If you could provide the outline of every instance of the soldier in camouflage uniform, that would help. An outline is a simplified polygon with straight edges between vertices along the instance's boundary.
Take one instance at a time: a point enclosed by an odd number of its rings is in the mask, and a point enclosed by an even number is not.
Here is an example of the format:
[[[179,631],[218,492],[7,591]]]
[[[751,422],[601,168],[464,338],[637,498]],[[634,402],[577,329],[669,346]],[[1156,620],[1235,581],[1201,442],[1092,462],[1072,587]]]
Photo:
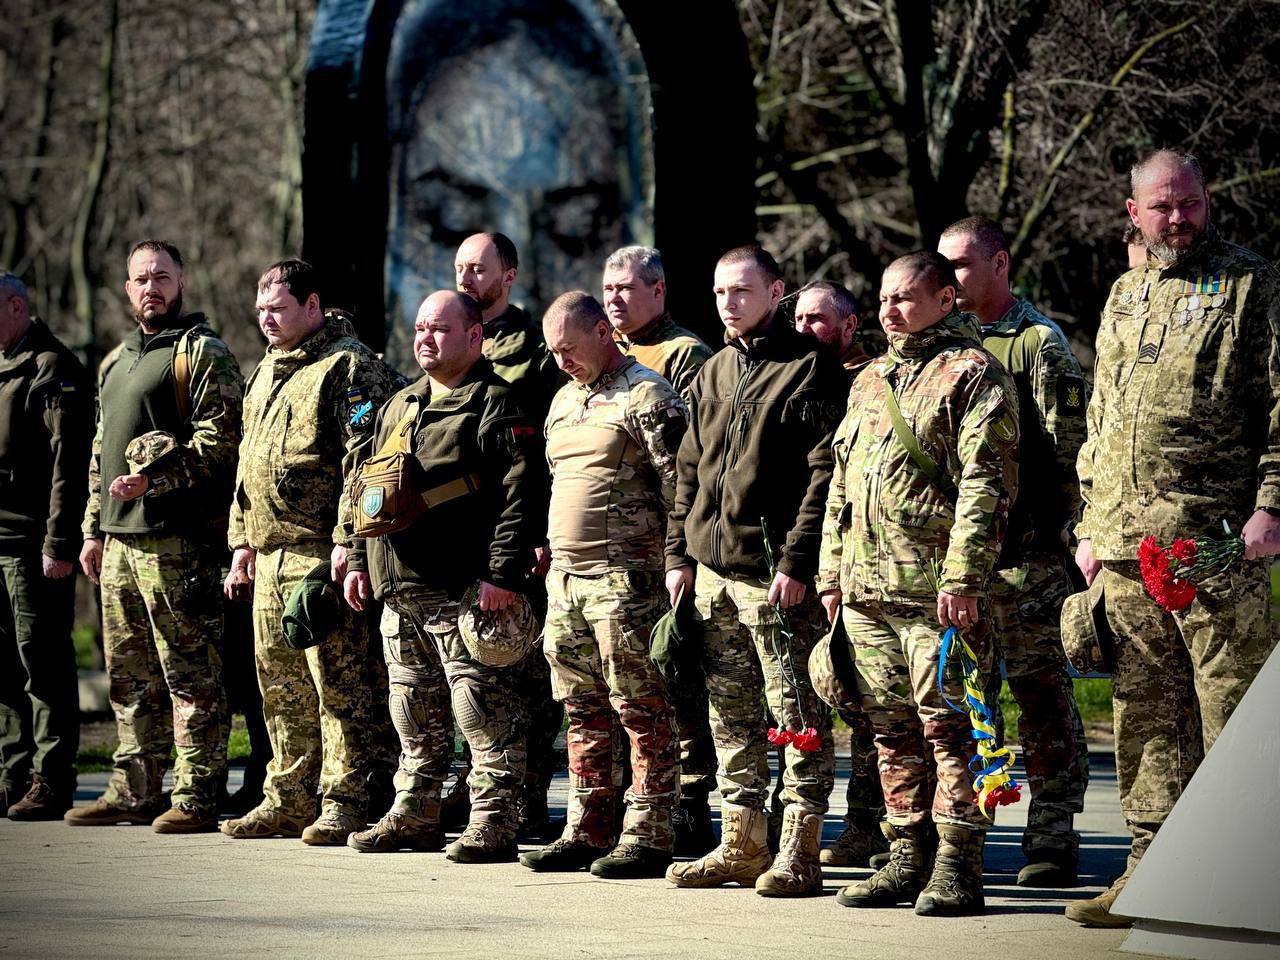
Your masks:
[[[104,649],[120,743],[108,789],[94,804],[67,812],[66,823],[81,826],[153,821],[158,833],[186,833],[215,829],[217,794],[226,760],[219,656],[215,644],[223,629],[218,585],[224,553],[220,541],[226,519],[217,508],[227,501],[240,433],[243,380],[235,358],[200,315],[182,313],[183,267],[180,251],[164,241],[144,240],[134,245],[127,260],[129,278],[125,286],[139,328],[105,357],[100,368],[97,428],[92,447],[80,562],[87,576],[102,586]],[[161,813],[162,781],[173,747],[177,747],[171,810]]]
[[[604,308],[588,294],[573,291],[556,299],[543,319],[547,344],[561,368],[573,378],[555,397],[545,428],[552,483],[548,531],[552,552],[545,644],[555,694],[569,715],[570,797],[566,827],[560,839],[521,858],[533,870],[578,870],[589,866],[594,875],[611,878],[660,877],[672,859],[673,835],[671,813],[679,792],[676,740],[664,684],[649,656],[649,635],[666,604],[661,575],[666,519],[674,492],[676,454],[688,420],[685,404],[667,381],[619,351]],[[619,723],[631,744],[631,776],[621,837],[615,833],[614,723]]]
[[[822,507],[831,467],[830,443],[844,378],[837,362],[777,315],[784,288],[775,259],[760,247],[748,246],[728,251],[715,267],[715,291],[728,345],[704,364],[689,390],[690,426],[679,450],[677,496],[668,521],[666,585],[673,605],[692,591],[696,614],[704,625],[704,662],[722,795],[721,842],[712,852],[692,862],[672,864],[666,877],[680,887],[751,885],[763,896],[806,896],[822,891],[819,845],[822,819],[835,778],[829,713],[808,682],[807,657],[820,632],[819,612],[809,585],[816,569]],[[813,726],[820,740],[816,750],[802,750],[792,741],[785,749],[786,807],[778,858],[769,857],[764,809],[769,787],[768,746],[760,703],[763,694],[778,729],[793,735]]]
[[[984,345],[1010,373],[1017,388],[1020,417],[1020,487],[1023,493],[1011,507],[1009,531],[988,594],[993,639],[1012,693],[1021,710],[1018,729],[1031,799],[1022,847],[1028,863],[1018,873],[1018,885],[1059,888],[1076,884],[1079,836],[1073,829],[1073,816],[1082,811],[1088,780],[1087,746],[1062,647],[1059,623],[1062,603],[1073,590],[1066,566],[1067,529],[1079,517],[1080,499],[1074,463],[1085,435],[1086,386],[1078,363],[1061,331],[1025,300],[1014,298],[1009,288],[1009,247],[1000,225],[981,217],[971,217],[949,226],[940,237],[939,252],[951,262],[959,281],[958,307],[978,316]],[[988,703],[998,703],[1000,672],[992,670]]]
[[[426,376],[396,394],[379,415],[374,449],[379,449],[397,429],[407,425],[425,512],[404,529],[355,541],[345,587],[348,604],[363,610],[371,593],[384,602],[383,639],[391,685],[391,716],[402,741],[394,806],[372,829],[351,836],[348,845],[363,852],[439,849],[442,842],[440,792],[452,755],[452,711],[471,749],[470,824],[445,851],[450,860],[473,863],[515,860],[518,804],[524,773],[528,715],[525,697],[512,696],[529,677],[523,662],[497,667],[480,661],[468,649],[459,627],[464,593],[475,587],[482,610],[506,611],[526,602],[535,547],[545,542],[546,472],[537,432],[515,400],[515,393],[484,357],[481,311],[472,297],[442,290],[425,299],[417,315],[414,351]],[[376,499],[355,508],[375,512],[382,506]]]
[[[1128,209],[1147,246],[1148,260],[1116,281],[1107,300],[1098,337],[1095,388],[1088,410],[1088,437],[1077,462],[1084,507],[1077,560],[1088,581],[1102,576],[1106,614],[1116,637],[1113,685],[1117,775],[1122,809],[1133,838],[1126,872],[1102,896],[1069,905],[1067,917],[1087,925],[1124,926],[1132,921],[1110,912],[1113,902],[1275,644],[1266,559],[1280,552],[1280,294],[1276,271],[1262,257],[1220,238],[1210,221],[1205,179],[1194,157],[1160,150],[1133,168]],[[1148,534],[1166,547],[1176,538],[1221,537],[1224,520],[1245,542],[1245,560],[1199,584],[1193,604],[1173,615],[1164,611],[1145,593],[1137,560],[1138,544]]]
[[[477,300],[481,307],[484,326],[483,353],[499,376],[512,386],[518,403],[536,425],[544,422],[552,398],[564,379],[547,349],[541,332],[525,311],[510,302],[511,289],[518,274],[518,253],[511,239],[500,233],[480,233],[464,240],[455,257],[456,288]],[[520,838],[534,840],[547,838],[550,828],[547,809],[547,791],[559,762],[553,745],[562,725],[564,710],[552,693],[548,666],[543,658],[530,657],[522,665],[526,675],[519,685],[526,693],[530,718],[527,747],[528,765],[519,803]],[[539,549],[535,571],[538,577],[546,576],[550,556],[545,546]],[[535,584],[530,599],[540,611],[545,603],[544,586]],[[446,815],[456,800],[465,800],[465,791],[448,797]]]
[[[835,435],[835,469],[826,506],[818,586],[830,619],[842,614],[861,684],[862,703],[875,733],[887,813],[886,834],[892,841],[890,862],[867,880],[844,889],[837,897],[845,906],[886,906],[913,901],[919,915],[981,913],[983,846],[987,822],[977,805],[968,764],[971,743],[969,718],[946,705],[937,685],[940,625],[962,630],[984,673],[991,668],[991,646],[981,601],[994,566],[1017,481],[1017,416],[1015,387],[1006,371],[979,345],[973,316],[955,311],[955,277],[946,259],[933,252],[918,252],[891,263],[882,280],[880,318],[889,340],[888,355],[869,364],[853,383],[848,412]],[[891,389],[915,440],[906,442],[894,429]],[[949,672],[945,693],[953,702],[964,702],[962,679]],[[928,837],[931,819],[941,838],[931,873]],[[936,582],[929,571],[936,561],[942,564]],[[929,773],[936,768],[936,790]]]
[[[227,539],[234,553],[225,591],[232,597],[252,591],[256,663],[272,750],[259,807],[221,826],[227,836],[242,839],[290,835],[312,845],[339,845],[365,824],[367,762],[374,706],[367,680],[367,637],[363,618],[350,614],[335,619],[319,643],[301,651],[285,644],[282,615],[299,582],[321,562],[330,562],[334,581],[343,582],[351,512],[344,491],[360,447],[371,437],[375,413],[393,390],[393,374],[358,338],[345,315],[323,313],[317,288],[320,277],[314,267],[300,260],[283,260],[266,269],[258,284],[258,322],[270,346],[247,384],[245,426]],[[318,820],[314,812],[317,784],[324,798]]]
[[[840,709],[840,716],[850,728],[850,776],[847,787],[846,827],[834,843],[821,851],[821,864],[834,866],[866,866],[873,856],[882,855],[888,850],[878,823],[885,813],[872,730],[864,713],[847,707]],[[850,384],[871,358],[857,340],[858,321],[855,298],[845,287],[829,281],[814,281],[801,288],[797,296],[794,317],[797,332],[812,337],[840,359]]]
[[[660,252],[652,247],[628,246],[615,251],[605,261],[603,277],[603,303],[621,351],[663,377],[684,397],[698,370],[712,354],[712,349],[693,333],[676,325],[665,308],[665,275]],[[716,757],[709,722],[709,707],[705,685],[675,684],[669,689],[679,740],[681,776],[681,799],[673,815],[676,856],[699,856],[716,845],[707,796],[715,787]]]

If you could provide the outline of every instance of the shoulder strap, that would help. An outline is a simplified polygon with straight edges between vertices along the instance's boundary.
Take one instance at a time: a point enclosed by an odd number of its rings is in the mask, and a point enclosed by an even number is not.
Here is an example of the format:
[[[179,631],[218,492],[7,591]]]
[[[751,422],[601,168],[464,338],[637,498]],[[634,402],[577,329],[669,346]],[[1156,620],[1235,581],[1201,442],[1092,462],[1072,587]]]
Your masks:
[[[191,378],[190,349],[190,331],[185,331],[176,342],[172,366],[176,405],[180,418],[184,421],[189,419],[191,412],[191,400],[190,396]]]
[[[951,479],[923,449],[903,417],[895,396],[893,386],[888,377],[895,367],[890,363],[885,372],[885,403],[890,416],[895,436],[911,458],[926,476],[949,496],[954,496],[957,488]]]
[[[412,444],[411,438],[418,411],[417,405],[410,403],[407,411],[398,422],[390,435],[374,456],[381,457],[387,456],[398,453],[410,453]]]

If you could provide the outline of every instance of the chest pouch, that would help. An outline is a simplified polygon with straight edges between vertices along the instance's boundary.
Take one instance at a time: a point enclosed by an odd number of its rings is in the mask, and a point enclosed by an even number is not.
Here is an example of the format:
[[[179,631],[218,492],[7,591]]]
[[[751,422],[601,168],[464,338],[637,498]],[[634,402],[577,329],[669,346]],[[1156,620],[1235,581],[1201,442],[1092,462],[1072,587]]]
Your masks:
[[[412,436],[418,408],[414,407],[401,420],[377,452],[359,467],[353,479],[352,490],[354,534],[358,537],[368,538],[385,536],[407,528],[426,511],[426,503],[414,483],[413,475]]]

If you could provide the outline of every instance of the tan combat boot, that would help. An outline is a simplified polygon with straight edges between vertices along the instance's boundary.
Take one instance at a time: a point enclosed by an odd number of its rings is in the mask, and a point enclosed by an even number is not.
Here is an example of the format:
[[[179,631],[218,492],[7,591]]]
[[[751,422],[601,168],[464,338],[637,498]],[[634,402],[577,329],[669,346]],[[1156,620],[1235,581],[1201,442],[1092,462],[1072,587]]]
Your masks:
[[[73,807],[73,790],[55,790],[47,779],[39,773],[35,773],[29,790],[20,799],[16,799],[6,810],[9,819],[17,821],[45,821],[62,819],[65,813]]]
[[[100,826],[124,824],[141,825],[150,825],[163,808],[159,803],[130,808],[113,805],[103,797],[99,797],[89,805],[68,810],[63,817],[65,823],[72,826]]]
[[[822,849],[820,853],[820,863],[825,866],[846,866],[863,867],[871,865],[871,859],[878,854],[888,853],[888,844],[877,824],[849,824],[830,846]]]
[[[319,817],[302,831],[301,838],[304,844],[319,846],[345,846],[350,835],[365,828],[367,824],[364,816],[335,806],[323,811]]]
[[[982,881],[985,828],[973,828],[951,824],[939,824],[939,844],[931,878],[915,903],[916,915],[955,916],[982,914],[985,910]]]
[[[429,852],[441,850],[444,845],[444,834],[438,823],[412,814],[402,813],[392,808],[372,828],[351,833],[346,840],[347,846],[362,853],[379,853],[406,850]]]
[[[234,839],[261,839],[277,837],[298,838],[313,818],[302,818],[288,815],[264,801],[243,817],[222,822],[218,827],[224,835]]]
[[[193,804],[178,803],[152,821],[154,832],[162,834],[181,834],[211,832],[216,831],[218,826],[218,819],[216,811],[201,808]]]
[[[721,813],[721,842],[715,849],[697,860],[672,864],[666,871],[666,879],[679,887],[713,887],[731,883],[752,887],[757,878],[769,868],[773,859],[768,850],[766,818],[763,811],[723,802]]]
[[[1134,918],[1118,914],[1112,912],[1112,906],[1127,882],[1128,875],[1124,875],[1113,882],[1109,889],[1098,896],[1090,899],[1072,902],[1065,909],[1065,917],[1087,927],[1116,928],[1132,927]]]
[[[890,845],[889,862],[866,880],[847,886],[837,894],[837,901],[847,907],[879,907],[913,903],[927,883],[933,860],[932,830],[929,822],[898,827],[883,821],[881,828]]]
[[[796,803],[785,808],[779,851],[770,869],[756,880],[755,889],[759,895],[777,897],[794,897],[820,894],[823,889],[823,876],[819,861],[819,850],[823,816],[805,810]]]

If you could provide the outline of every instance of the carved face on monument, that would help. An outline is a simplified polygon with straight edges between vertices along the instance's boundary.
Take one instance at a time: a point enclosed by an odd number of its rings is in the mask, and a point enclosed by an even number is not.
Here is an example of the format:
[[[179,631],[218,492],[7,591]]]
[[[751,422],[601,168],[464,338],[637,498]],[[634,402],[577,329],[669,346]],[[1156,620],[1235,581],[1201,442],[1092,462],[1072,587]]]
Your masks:
[[[606,43],[575,0],[473,0],[465,5],[438,0],[409,0],[397,23],[388,72],[390,187],[386,282],[393,345],[401,328],[407,331],[425,293],[454,286],[454,256],[461,241],[477,231],[502,231],[516,243],[520,264],[512,300],[538,311],[566,288],[599,286],[599,265],[610,250],[633,240],[644,227],[647,207],[635,90],[624,87],[622,57]]]

